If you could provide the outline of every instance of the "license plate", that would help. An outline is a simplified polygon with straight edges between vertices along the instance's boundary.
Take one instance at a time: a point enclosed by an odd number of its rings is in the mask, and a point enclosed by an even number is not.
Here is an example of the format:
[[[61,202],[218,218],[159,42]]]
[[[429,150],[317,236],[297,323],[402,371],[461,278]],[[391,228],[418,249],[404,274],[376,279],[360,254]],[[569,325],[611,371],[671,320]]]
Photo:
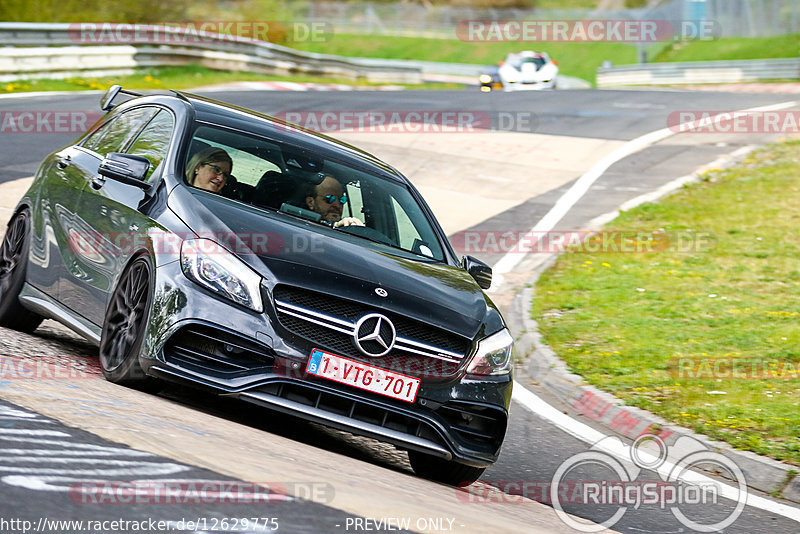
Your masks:
[[[313,349],[306,368],[307,373],[359,388],[368,391],[412,403],[415,399],[420,383],[419,379],[383,369],[329,353],[317,349]]]

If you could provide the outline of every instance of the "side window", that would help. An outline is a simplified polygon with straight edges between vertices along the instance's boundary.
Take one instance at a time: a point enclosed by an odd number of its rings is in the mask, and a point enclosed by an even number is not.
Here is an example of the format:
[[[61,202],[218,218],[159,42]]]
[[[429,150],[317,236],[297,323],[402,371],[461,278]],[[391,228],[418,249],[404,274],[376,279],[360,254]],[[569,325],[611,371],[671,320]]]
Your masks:
[[[392,206],[396,220],[398,232],[398,236],[401,247],[411,250],[416,240],[421,240],[421,236],[414,225],[406,212],[393,196],[391,198],[392,202]]]
[[[156,115],[146,126],[128,149],[127,153],[143,156],[147,158],[151,164],[146,177],[149,180],[154,170],[160,165],[167,153],[174,125],[174,120],[171,114],[165,110],[161,110]]]
[[[94,132],[90,135],[83,141],[82,146],[86,148],[91,150],[96,151],[97,145],[101,139],[107,132],[116,118],[117,117],[113,117],[110,121],[107,122]]]
[[[120,152],[123,148],[128,140],[135,134],[144,122],[157,112],[157,108],[149,107],[135,108],[119,115],[109,123],[105,125],[95,134],[90,137],[84,145],[84,147],[94,151],[104,157],[111,152]]]
[[[343,217],[355,217],[364,220],[363,207],[363,201],[359,182],[352,182],[347,184],[346,189],[346,193],[348,197],[348,202],[343,211]]]

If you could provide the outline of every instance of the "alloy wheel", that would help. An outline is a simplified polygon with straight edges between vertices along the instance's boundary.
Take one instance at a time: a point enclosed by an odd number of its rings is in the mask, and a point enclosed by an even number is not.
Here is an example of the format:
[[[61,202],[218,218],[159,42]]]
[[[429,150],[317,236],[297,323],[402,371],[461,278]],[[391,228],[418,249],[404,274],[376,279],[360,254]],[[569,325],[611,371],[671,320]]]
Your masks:
[[[127,270],[113,295],[106,321],[103,343],[100,353],[103,360],[103,367],[109,371],[116,369],[128,359],[137,356],[133,352],[137,345],[138,339],[143,335],[149,291],[150,277],[147,263],[143,260],[138,260]]]
[[[12,275],[22,255],[24,245],[26,226],[26,218],[24,214],[19,214],[9,228],[8,228],[0,250],[0,298],[1,300],[11,283]]]

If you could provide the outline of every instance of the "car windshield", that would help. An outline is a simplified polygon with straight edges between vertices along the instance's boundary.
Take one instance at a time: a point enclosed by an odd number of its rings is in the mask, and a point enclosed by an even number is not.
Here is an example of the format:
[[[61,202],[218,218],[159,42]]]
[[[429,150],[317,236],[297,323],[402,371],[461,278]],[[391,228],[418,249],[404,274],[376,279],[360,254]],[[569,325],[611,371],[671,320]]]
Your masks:
[[[543,57],[521,57],[517,56],[509,62],[513,67],[517,69],[521,69],[524,64],[532,64],[536,70],[538,70],[547,63]]]
[[[218,127],[202,125],[197,128],[185,159],[186,179],[190,185],[269,211],[310,220],[326,226],[338,226],[341,231],[360,237],[377,247],[402,250],[421,258],[444,261],[444,252],[425,213],[406,186],[350,166],[346,162],[323,157],[304,149]]]

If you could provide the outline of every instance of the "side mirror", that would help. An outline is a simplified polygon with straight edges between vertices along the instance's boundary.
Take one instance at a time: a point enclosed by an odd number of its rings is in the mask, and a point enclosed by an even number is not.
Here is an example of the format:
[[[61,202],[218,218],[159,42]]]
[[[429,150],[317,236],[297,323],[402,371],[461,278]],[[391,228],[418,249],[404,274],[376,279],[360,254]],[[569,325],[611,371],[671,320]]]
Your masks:
[[[471,256],[464,256],[462,259],[462,266],[476,281],[482,289],[487,289],[491,286],[492,276],[492,268],[479,260]]]
[[[148,192],[152,184],[145,181],[150,164],[149,160],[144,157],[136,155],[112,152],[107,154],[100,164],[98,171],[100,175],[122,183],[138,187]]]

